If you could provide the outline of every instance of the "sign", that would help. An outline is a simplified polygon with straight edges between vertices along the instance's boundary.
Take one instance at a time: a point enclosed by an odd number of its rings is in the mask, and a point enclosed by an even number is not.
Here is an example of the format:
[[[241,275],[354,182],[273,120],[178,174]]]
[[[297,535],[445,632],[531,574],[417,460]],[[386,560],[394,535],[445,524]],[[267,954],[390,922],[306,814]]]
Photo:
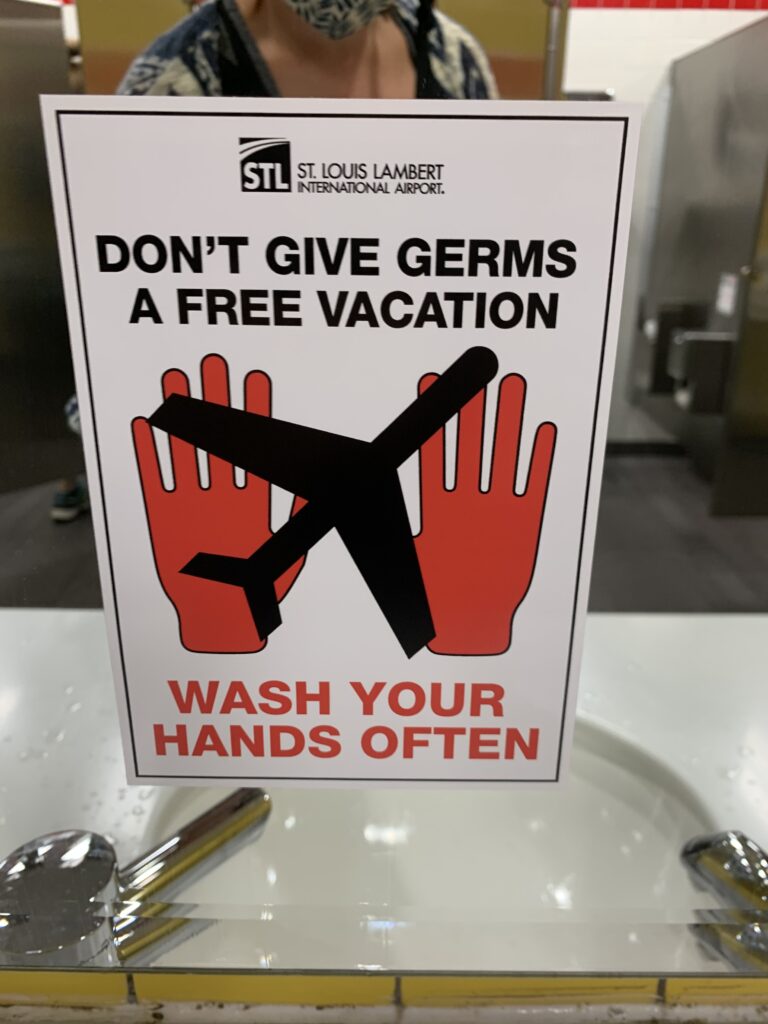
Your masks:
[[[130,780],[157,782],[377,785],[554,783],[563,778],[572,728],[627,238],[636,133],[622,107],[568,103],[263,101],[52,97],[44,101],[45,126],[105,605]]]

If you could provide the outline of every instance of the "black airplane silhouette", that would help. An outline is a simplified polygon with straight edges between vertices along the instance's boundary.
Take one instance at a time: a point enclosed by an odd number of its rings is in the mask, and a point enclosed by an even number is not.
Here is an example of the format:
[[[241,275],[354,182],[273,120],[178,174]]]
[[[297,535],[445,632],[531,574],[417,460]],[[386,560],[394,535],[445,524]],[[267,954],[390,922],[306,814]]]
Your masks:
[[[412,657],[434,637],[435,631],[398,475],[398,468],[497,375],[498,363],[495,353],[484,347],[473,347],[464,352],[434,383],[389,424],[372,442],[364,441],[176,394],[169,396],[149,419],[151,425],[305,499],[307,503],[248,558],[200,552],[181,568],[182,573],[243,588],[259,635],[264,639],[282,623],[274,582],[331,530],[336,529],[408,658]]]

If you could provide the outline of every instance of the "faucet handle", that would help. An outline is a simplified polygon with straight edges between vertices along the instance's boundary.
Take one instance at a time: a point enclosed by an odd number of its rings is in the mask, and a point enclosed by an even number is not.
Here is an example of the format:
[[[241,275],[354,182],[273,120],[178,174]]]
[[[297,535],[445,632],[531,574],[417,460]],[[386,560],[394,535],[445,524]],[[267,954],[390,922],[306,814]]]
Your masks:
[[[36,966],[115,965],[139,959],[144,962],[206,925],[183,917],[166,902],[200,876],[208,872],[262,832],[271,811],[270,797],[261,789],[239,789],[120,871],[115,851],[107,839],[95,833],[75,830],[48,834],[24,844],[0,862],[0,966]]]
[[[768,856],[763,849],[740,831],[725,831],[714,835],[695,837],[687,842],[681,852],[681,858],[691,874],[695,883],[712,893],[728,907],[733,908],[768,911]]]
[[[708,836],[697,837],[686,843],[681,852],[681,859],[688,869],[696,886],[716,896],[725,909],[696,911],[698,921],[690,926],[692,934],[703,948],[739,970],[764,973],[768,964],[768,931],[765,926],[768,915],[768,854],[740,831],[727,831]]]
[[[115,850],[105,838],[95,833],[82,831],[63,831],[46,835],[21,846],[0,863],[0,964],[8,966],[26,966],[43,961],[50,966],[70,966],[74,964],[114,964],[118,962],[112,939],[111,903],[118,897],[119,885]]]

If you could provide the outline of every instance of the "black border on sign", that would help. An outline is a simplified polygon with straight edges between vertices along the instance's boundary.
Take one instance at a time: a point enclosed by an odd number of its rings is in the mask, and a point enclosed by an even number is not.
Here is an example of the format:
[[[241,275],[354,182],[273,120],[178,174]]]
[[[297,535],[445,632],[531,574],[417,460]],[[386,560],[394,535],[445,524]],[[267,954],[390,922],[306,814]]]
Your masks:
[[[622,142],[618,169],[616,197],[603,326],[583,507],[565,683],[563,696],[555,778],[533,779],[451,779],[446,778],[279,776],[210,775],[206,777],[222,782],[247,779],[255,783],[274,781],[315,781],[389,783],[473,783],[479,785],[514,782],[529,783],[555,783],[560,779],[566,708],[570,688],[576,615],[582,579],[582,564],[597,425],[599,412],[614,272],[620,204],[626,154],[628,120],[627,116],[541,115],[384,114],[267,112],[251,111],[238,112],[107,110],[56,110],[57,130],[77,295],[77,301],[88,386],[94,442],[99,473],[99,487],[104,515],[104,524],[123,685],[126,703],[135,776],[141,779],[185,779],[196,780],[197,776],[139,773],[119,614],[106,503],[105,498],[86,334],[84,312],[61,119],[70,116],[100,116],[258,118],[329,118],[378,120],[559,121],[610,122],[623,124]]]

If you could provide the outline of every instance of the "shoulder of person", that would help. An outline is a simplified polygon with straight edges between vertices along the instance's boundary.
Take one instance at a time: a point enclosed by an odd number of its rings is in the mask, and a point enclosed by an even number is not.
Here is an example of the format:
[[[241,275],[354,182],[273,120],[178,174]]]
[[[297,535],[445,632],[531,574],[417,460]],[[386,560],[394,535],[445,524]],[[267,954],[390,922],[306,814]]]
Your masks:
[[[498,97],[497,86],[486,55],[481,45],[466,28],[439,10],[434,10],[434,24],[429,36],[430,58],[433,72],[438,82],[451,98],[492,99]],[[409,29],[415,33],[418,16],[419,0],[395,0],[398,12]]]
[[[219,20],[215,0],[208,0],[185,18],[155,40],[132,63],[117,89],[119,95],[167,95],[186,96],[219,95],[221,90],[218,67]]]

